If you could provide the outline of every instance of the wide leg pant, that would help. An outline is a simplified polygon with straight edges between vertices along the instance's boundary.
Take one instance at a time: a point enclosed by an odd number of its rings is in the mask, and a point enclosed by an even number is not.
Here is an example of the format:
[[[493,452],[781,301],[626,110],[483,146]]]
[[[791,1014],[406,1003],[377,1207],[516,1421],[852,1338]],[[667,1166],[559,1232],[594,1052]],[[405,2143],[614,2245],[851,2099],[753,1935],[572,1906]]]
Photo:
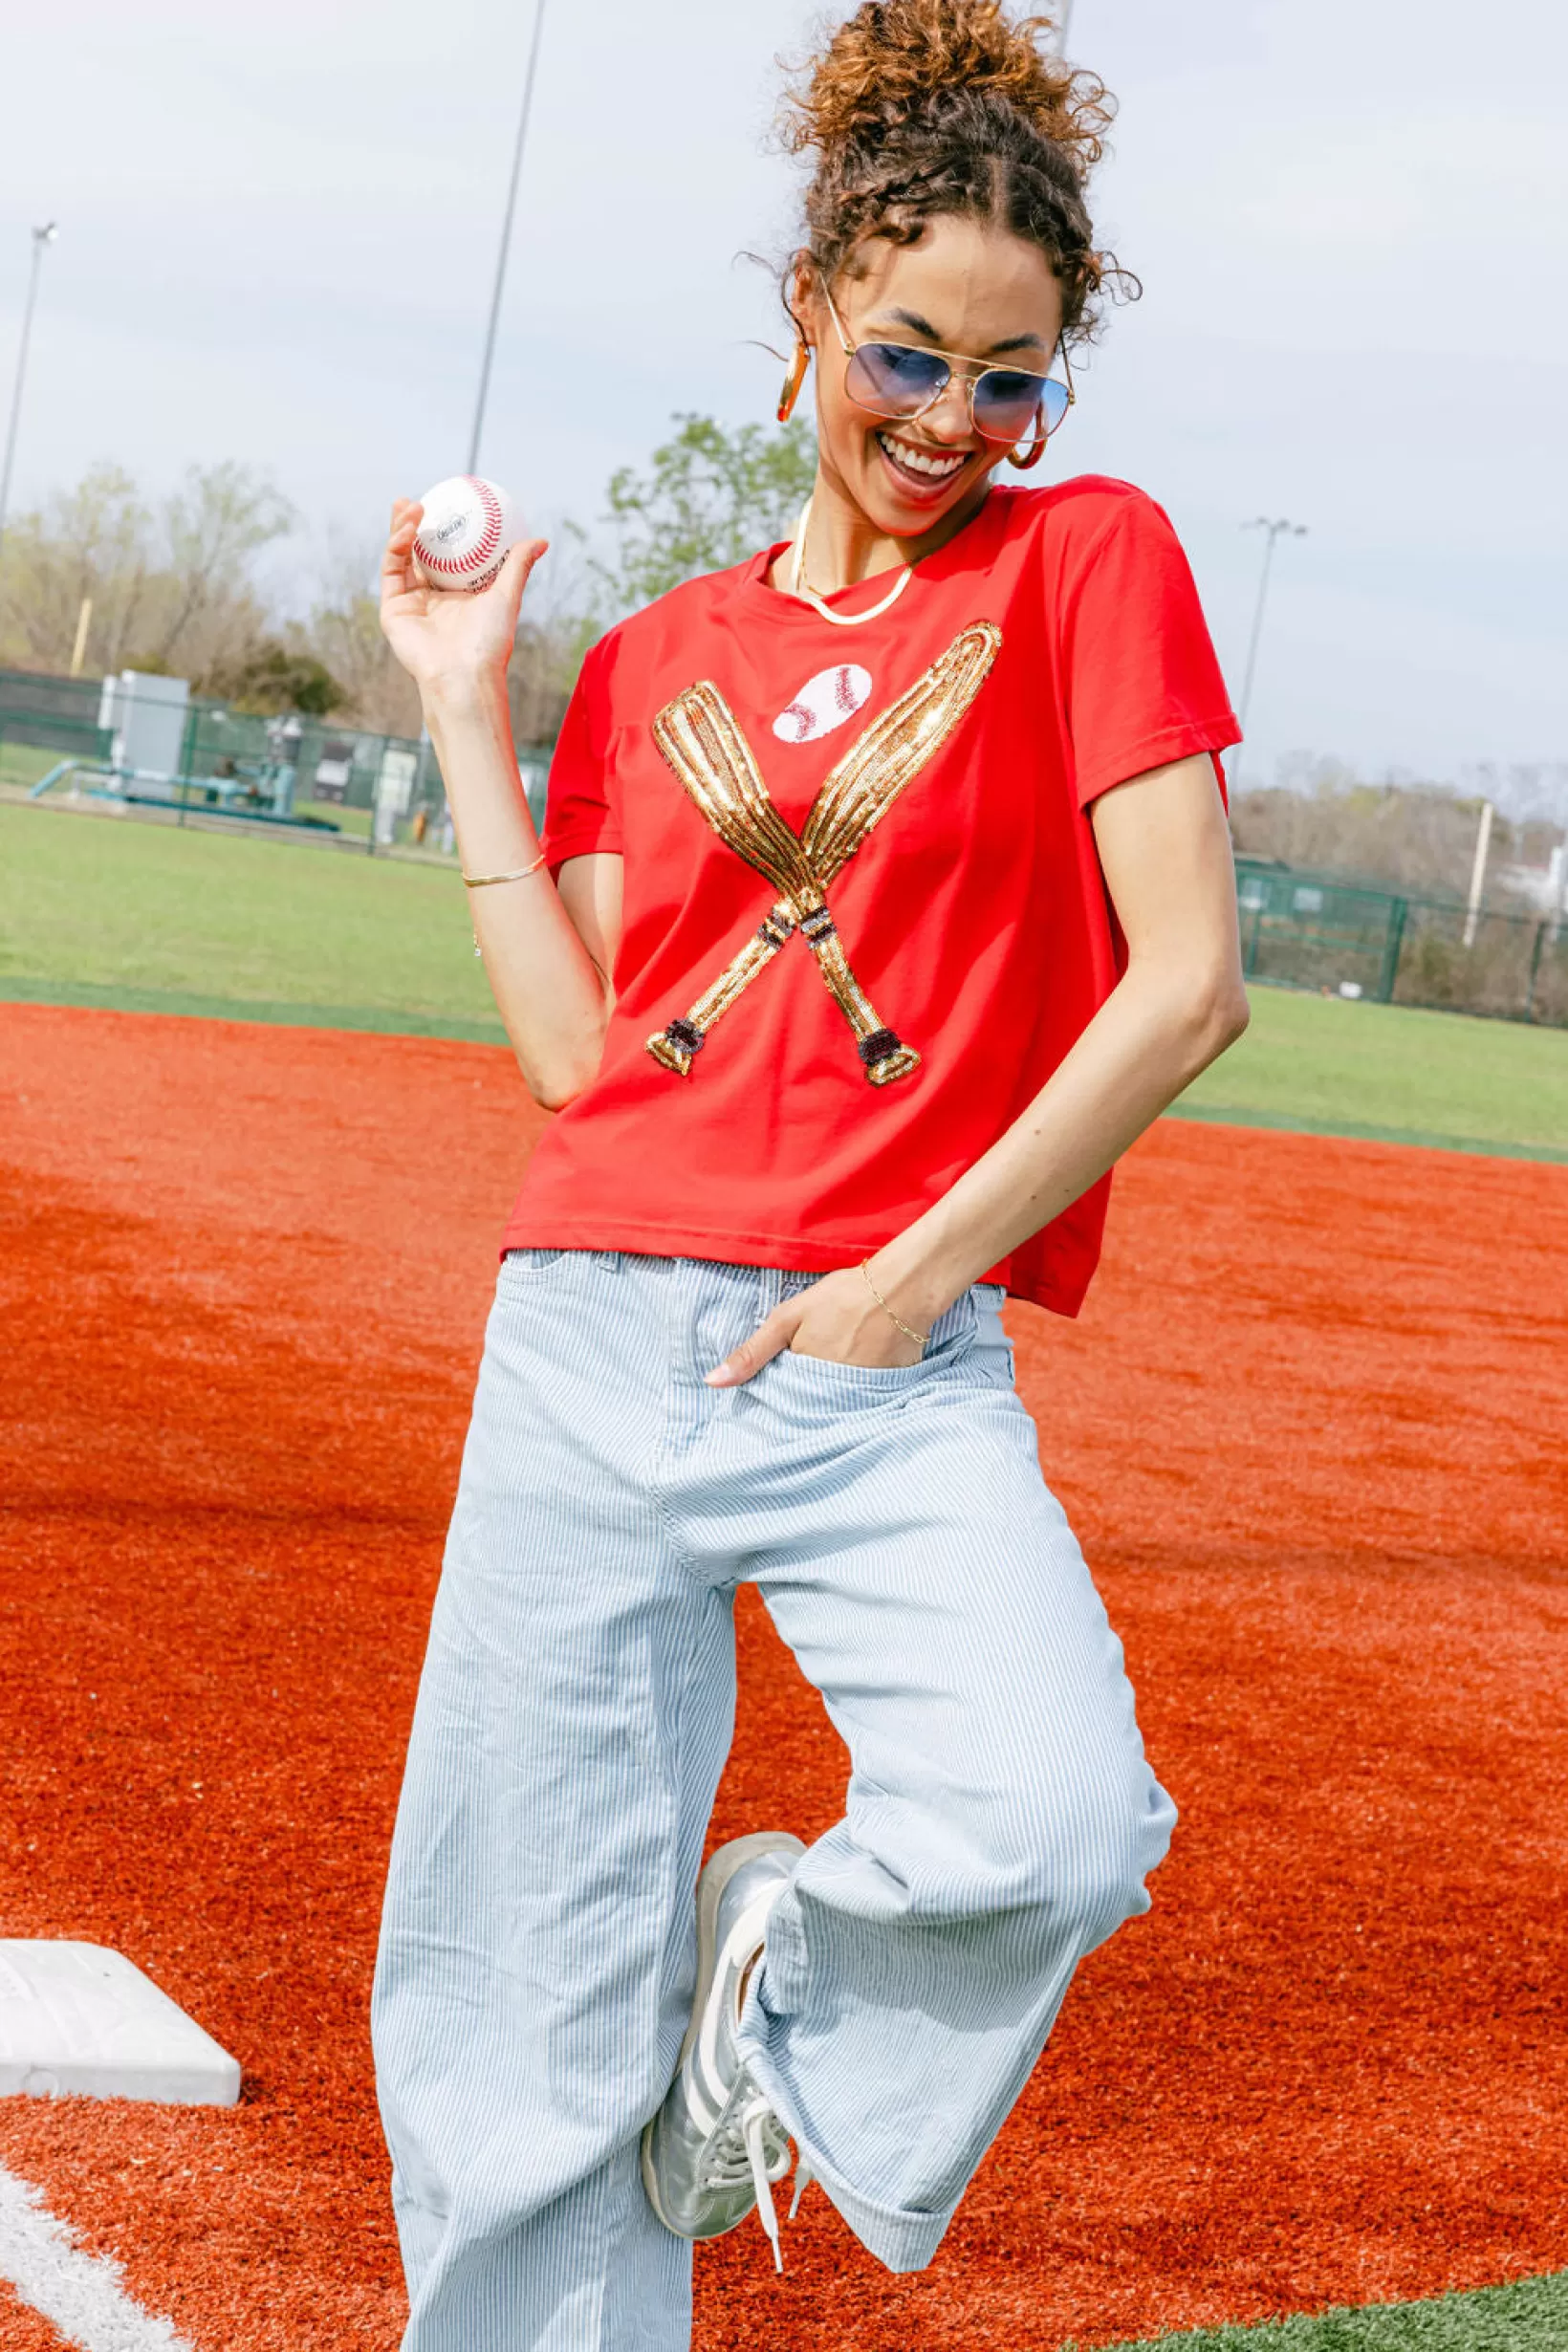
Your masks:
[[[775,1911],[742,2028],[750,2064],[834,2203],[871,2252],[896,2271],[924,2266],[1041,2051],[1078,1960],[1147,1902],[1143,1879],[1164,1855],[1175,1816],[1144,1760],[1121,1652],[1062,1512],[1044,1486],[991,1290],[975,1290],[943,1318],[925,1362],[876,1371],[785,1354],[742,1389],[709,1390],[702,1378],[802,1276],[686,1260],[524,1250],[503,1261],[422,1684],[393,1850],[373,2008],[378,2078],[412,2309],[404,2352],[679,2352],[689,2341],[690,2251],[657,2223],[641,2189],[637,2137],[669,2084],[695,1974],[692,1890],[733,1715],[732,1594],[752,1580],[850,1752],[845,1817],[808,1852]]]

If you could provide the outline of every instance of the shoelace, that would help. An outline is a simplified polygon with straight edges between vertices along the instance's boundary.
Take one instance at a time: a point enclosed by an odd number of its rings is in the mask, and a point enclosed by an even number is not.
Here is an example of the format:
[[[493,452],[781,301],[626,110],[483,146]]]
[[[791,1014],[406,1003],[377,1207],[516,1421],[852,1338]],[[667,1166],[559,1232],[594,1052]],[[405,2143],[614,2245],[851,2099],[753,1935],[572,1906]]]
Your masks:
[[[776,2270],[783,2271],[783,2262],[778,2224],[771,2187],[790,2170],[791,2144],[764,2096],[758,2092],[729,2120],[712,2143],[704,2185],[713,2189],[734,2188],[749,2179],[755,2193],[759,2217],[773,2250]]]
[[[804,2192],[816,2177],[806,2157],[802,2154],[797,2161],[793,2195],[788,2217],[791,2223],[796,2218]]]

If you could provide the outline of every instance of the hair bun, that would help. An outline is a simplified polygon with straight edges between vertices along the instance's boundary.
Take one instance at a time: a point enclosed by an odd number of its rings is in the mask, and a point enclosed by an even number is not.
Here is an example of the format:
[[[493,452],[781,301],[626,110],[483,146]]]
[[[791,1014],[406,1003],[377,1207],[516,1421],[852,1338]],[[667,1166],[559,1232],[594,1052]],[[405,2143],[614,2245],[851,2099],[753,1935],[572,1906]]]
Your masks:
[[[1081,183],[1100,158],[1111,110],[1103,86],[1091,75],[1076,74],[1039,40],[1055,29],[1050,16],[1010,17],[1001,0],[866,0],[838,30],[786,101],[782,134],[791,152],[816,148],[827,154],[882,142],[905,127],[942,113],[945,102],[964,93],[1006,99],[1036,132],[1061,149]]]

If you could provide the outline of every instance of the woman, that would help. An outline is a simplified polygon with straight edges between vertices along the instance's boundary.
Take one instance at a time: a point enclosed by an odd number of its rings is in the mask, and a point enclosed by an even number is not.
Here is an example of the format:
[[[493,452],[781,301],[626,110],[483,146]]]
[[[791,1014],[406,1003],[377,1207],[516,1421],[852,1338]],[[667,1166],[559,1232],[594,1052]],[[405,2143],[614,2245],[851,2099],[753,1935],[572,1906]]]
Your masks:
[[[689,2341],[689,2244],[763,2211],[794,2151],[868,2249],[895,2271],[924,2266],[1040,2052],[1078,1958],[1139,1910],[1175,1817],[1143,1758],[1119,1646],[1039,1464],[997,1312],[1004,1292],[1074,1314],[1096,1263],[1111,1164],[1246,1022],[1218,752],[1237,738],[1186,562],[1161,510],[1124,484],[1095,478],[1003,490],[998,465],[1034,466],[1072,398],[1069,359],[1114,264],[1096,250],[1082,194],[1107,108],[989,0],[868,0],[816,62],[794,120],[816,158],[804,244],[785,281],[795,341],[781,415],[815,359],[820,470],[794,542],[679,589],[613,631],[589,656],[556,751],[542,848],[519,790],[502,679],[535,541],[476,599],[425,595],[411,569],[417,507],[397,507],[385,562],[385,630],[419,686],[450,796],[486,966],[531,1093],[561,1115],[536,1150],[510,1224],[414,1729],[392,1863],[374,2011],[380,2079],[411,2301],[407,2352],[669,2352]],[[691,1897],[732,1716],[732,1593],[752,1580],[850,1750],[846,1818],[812,1847],[767,1829],[715,1855]]]

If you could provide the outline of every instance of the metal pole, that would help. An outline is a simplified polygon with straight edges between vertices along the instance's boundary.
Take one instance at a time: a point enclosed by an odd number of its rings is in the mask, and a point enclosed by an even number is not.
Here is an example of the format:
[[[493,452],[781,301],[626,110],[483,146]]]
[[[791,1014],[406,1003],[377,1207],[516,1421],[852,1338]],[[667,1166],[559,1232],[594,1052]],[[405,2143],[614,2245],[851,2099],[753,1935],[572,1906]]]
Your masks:
[[[69,670],[69,675],[74,678],[80,675],[84,661],[93,607],[92,596],[84,596],[80,600],[77,623]]]
[[[1307,527],[1294,524],[1286,518],[1259,517],[1241,527],[1245,529],[1261,529],[1265,534],[1265,548],[1252,623],[1238,715],[1241,733],[1245,737],[1252,692],[1275,542],[1282,534],[1306,535]],[[1229,780],[1233,791],[1239,779],[1243,746],[1238,743],[1232,756]]]
[[[4,458],[0,468],[0,549],[3,545],[32,329],[43,252],[57,237],[57,224],[51,222],[33,229],[33,251]]]
[[[1473,947],[1480,914],[1494,811],[1492,800],[1483,800],[1479,817],[1463,935],[1463,946],[1467,950]]]
[[[1390,904],[1383,956],[1379,984],[1379,999],[1385,1003],[1392,1002],[1398,979],[1403,941],[1408,914],[1408,901],[1403,897],[1396,897]]]
[[[523,156],[535,82],[547,0],[536,0],[533,36],[525,77],[496,271],[468,453],[468,472],[477,472],[483,426],[505,283]]]
[[[1568,911],[1568,838],[1551,851],[1548,873],[1549,935],[1547,944],[1555,947],[1561,928],[1563,914]]]
[[[1535,1014],[1534,1010],[1539,971],[1549,926],[1543,921],[1535,926],[1524,1009],[1524,1019],[1534,1022]]]
[[[1074,7],[1074,0],[1061,0],[1057,20],[1056,40],[1058,54],[1065,55],[1068,42],[1071,36],[1071,29]]]

